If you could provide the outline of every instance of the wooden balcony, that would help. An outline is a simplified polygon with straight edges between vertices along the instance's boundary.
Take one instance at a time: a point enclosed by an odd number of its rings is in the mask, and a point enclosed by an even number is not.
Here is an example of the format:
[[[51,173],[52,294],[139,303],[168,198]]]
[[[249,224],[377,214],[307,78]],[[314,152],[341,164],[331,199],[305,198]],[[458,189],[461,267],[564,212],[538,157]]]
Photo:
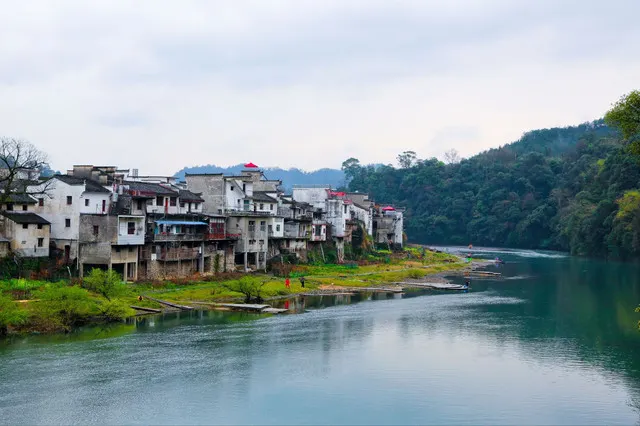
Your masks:
[[[178,241],[204,241],[206,234],[200,233],[190,233],[178,234],[165,233],[161,234],[153,234],[153,242]]]

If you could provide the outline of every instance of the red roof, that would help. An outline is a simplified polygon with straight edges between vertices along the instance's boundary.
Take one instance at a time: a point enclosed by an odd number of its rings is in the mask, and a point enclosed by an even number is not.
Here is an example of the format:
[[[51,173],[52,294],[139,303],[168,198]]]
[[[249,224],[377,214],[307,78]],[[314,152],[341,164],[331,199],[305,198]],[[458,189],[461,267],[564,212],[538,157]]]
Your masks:
[[[258,168],[258,166],[251,162],[248,163],[243,166],[246,168]]]
[[[395,211],[395,208],[391,206],[387,206],[381,209],[384,211]]]

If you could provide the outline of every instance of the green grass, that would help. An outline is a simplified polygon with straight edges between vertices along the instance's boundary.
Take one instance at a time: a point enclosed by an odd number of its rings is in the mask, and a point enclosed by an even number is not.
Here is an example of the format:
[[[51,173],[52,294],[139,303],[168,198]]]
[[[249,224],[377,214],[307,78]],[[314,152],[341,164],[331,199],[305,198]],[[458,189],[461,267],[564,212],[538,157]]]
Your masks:
[[[0,295],[6,310],[12,309],[5,330],[53,332],[70,329],[75,324],[98,321],[116,321],[134,314],[130,305],[161,309],[162,305],[146,298],[145,295],[162,300],[187,303],[191,301],[208,302],[239,301],[243,299],[243,294],[229,289],[242,278],[236,278],[217,281],[212,276],[205,281],[191,281],[182,280],[148,283],[142,282],[127,285],[109,301],[99,294],[83,289],[66,281],[51,282],[20,279],[0,280]],[[445,271],[463,268],[469,265],[458,258],[444,253],[437,253],[410,247],[400,254],[378,253],[377,262],[359,265],[355,263],[336,265],[295,265],[290,278],[291,288],[285,288],[285,278],[277,278],[264,274],[251,274],[252,280],[262,281],[261,295],[264,299],[309,291],[324,286],[357,287],[371,287],[420,278]],[[305,276],[305,289],[298,280],[301,276]],[[70,317],[66,312],[75,309],[75,314]],[[27,299],[27,303],[16,302]]]

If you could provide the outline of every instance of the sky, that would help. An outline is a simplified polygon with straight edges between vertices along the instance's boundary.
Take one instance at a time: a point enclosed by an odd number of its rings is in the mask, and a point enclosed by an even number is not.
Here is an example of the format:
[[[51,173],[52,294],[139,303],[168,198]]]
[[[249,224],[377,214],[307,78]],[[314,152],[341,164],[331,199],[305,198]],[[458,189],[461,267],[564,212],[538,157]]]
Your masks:
[[[39,1],[23,0],[3,3],[0,32],[0,135],[26,139],[48,154],[53,169],[63,171],[75,164],[113,165],[139,169],[141,174],[172,174],[185,166],[208,164],[226,166],[251,161],[263,167],[338,168],[346,158],[355,157],[363,163],[394,163],[398,153],[413,149],[419,158],[440,157],[452,147],[464,157],[519,139],[527,130],[577,124],[599,118],[621,95],[640,87],[640,0],[267,0],[136,0],[81,0]]]

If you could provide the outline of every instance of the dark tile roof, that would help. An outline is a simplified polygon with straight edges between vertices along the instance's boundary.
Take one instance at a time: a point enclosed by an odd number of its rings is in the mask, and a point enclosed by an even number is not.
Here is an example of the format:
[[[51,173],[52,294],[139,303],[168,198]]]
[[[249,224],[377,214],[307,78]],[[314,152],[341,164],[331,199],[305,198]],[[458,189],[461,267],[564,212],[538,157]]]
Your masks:
[[[178,192],[169,188],[168,188],[156,183],[125,181],[124,184],[129,186],[130,191],[135,191],[144,194],[163,195],[174,196],[178,195]]]
[[[34,198],[27,194],[21,193],[11,193],[13,194],[9,194],[7,200],[6,198],[6,203],[21,204],[35,204],[37,203],[35,199]],[[2,198],[1,194],[0,198]]]
[[[258,191],[254,191],[253,193],[253,197],[252,197],[254,201],[259,201],[275,203],[278,201],[265,193],[267,192]]]
[[[51,224],[47,220],[38,215],[34,213],[28,212],[23,213],[17,212],[3,212],[1,214],[14,222],[22,224]]]
[[[81,185],[86,184],[85,192],[100,193],[108,193],[112,192],[105,188],[99,183],[90,179],[83,178],[66,175],[56,175],[51,178],[57,179],[69,185]]]
[[[204,199],[203,199],[198,195],[188,190],[179,190],[179,197],[181,201],[192,202],[204,202]]]

